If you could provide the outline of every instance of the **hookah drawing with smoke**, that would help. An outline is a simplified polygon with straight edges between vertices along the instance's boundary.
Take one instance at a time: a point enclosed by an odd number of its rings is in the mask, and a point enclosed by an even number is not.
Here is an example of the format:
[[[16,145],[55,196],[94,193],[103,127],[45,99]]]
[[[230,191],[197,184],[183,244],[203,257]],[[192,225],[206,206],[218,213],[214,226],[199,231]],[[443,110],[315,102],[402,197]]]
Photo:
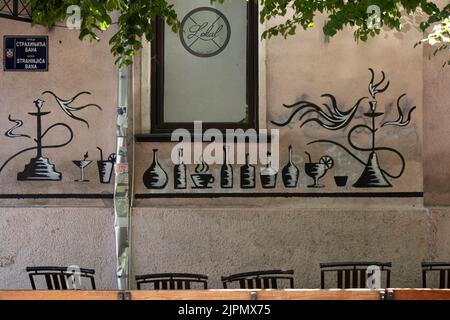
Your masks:
[[[356,118],[355,116],[363,101],[369,99],[369,112],[363,114],[370,124],[357,124],[351,127],[347,135],[347,140],[348,146],[332,140],[326,139],[321,139],[310,142],[308,145],[323,143],[336,145],[341,148],[357,161],[365,166],[364,171],[356,182],[352,187],[359,188],[374,188],[393,187],[388,178],[397,179],[401,177],[405,170],[406,164],[404,156],[397,150],[392,148],[377,146],[376,139],[376,134],[382,129],[388,126],[407,127],[411,120],[411,116],[416,107],[412,107],[407,110],[400,105],[406,94],[402,94],[397,100],[398,119],[391,121],[386,121],[377,126],[377,118],[383,116],[385,112],[377,112],[377,95],[386,91],[390,85],[389,81],[386,82],[386,76],[384,72],[381,72],[382,76],[380,81],[376,82],[375,77],[375,73],[373,69],[369,69],[371,74],[371,78],[369,86],[369,91],[371,99],[367,97],[360,98],[353,107],[346,111],[338,107],[336,98],[330,94],[325,94],[321,97],[329,98],[331,105],[325,102],[322,107],[308,101],[300,101],[292,105],[284,105],[286,108],[294,110],[286,121],[282,122],[270,121],[275,125],[281,127],[287,126],[298,117],[300,123],[302,128],[308,123],[314,122],[326,130],[335,131],[347,128]],[[379,163],[378,153],[387,152],[397,156],[401,164],[399,172],[395,174],[382,169]],[[371,145],[368,147],[362,147],[353,142],[354,134],[357,130],[369,132],[371,136]],[[354,153],[357,152],[370,153],[366,161]]]
[[[26,138],[34,141],[35,146],[23,149],[12,156],[4,162],[0,168],[0,174],[8,163],[20,155],[29,151],[36,150],[36,155],[25,167],[23,171],[17,174],[17,180],[22,181],[60,181],[62,178],[62,174],[56,170],[55,165],[51,163],[49,159],[43,156],[43,149],[55,149],[64,147],[71,143],[74,137],[74,133],[70,126],[62,122],[54,124],[43,130],[43,118],[52,112],[42,112],[45,101],[39,98],[34,103],[37,110],[28,114],[36,118],[36,137],[34,138],[25,134],[16,133],[16,130],[23,126],[23,121],[19,119],[14,119],[9,114],[8,120],[15,123],[12,128],[6,131],[5,136],[9,138]],[[89,129],[89,123],[84,119],[77,117],[74,113],[87,108],[92,107],[102,110],[100,106],[96,104],[88,104],[78,107],[72,106],[77,98],[83,95],[90,95],[90,92],[80,92],[72,98],[67,100],[61,99],[57,95],[50,91],[45,91],[41,95],[49,94],[53,96],[61,110],[68,116],[73,119],[85,123]],[[46,145],[44,141],[50,132],[57,127],[65,128],[69,135],[68,139],[63,143],[52,145]]]

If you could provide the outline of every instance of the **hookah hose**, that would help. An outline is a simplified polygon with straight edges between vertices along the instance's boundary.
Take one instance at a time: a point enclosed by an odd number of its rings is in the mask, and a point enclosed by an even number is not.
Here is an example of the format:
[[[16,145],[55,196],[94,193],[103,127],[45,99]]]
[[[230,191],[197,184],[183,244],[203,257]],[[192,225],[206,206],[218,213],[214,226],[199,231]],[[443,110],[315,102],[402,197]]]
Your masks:
[[[402,154],[398,151],[392,148],[386,147],[364,148],[358,146],[353,143],[352,139],[352,135],[354,131],[360,128],[370,130],[368,131],[374,132],[373,129],[366,125],[361,124],[353,127],[348,134],[348,142],[350,146],[354,149],[358,151],[367,152],[384,151],[391,152],[398,156],[401,162],[402,166],[400,172],[396,175],[390,173],[382,169],[379,169],[389,177],[393,179],[397,179],[402,176],[406,167],[406,162]],[[308,145],[320,143],[328,143],[333,144],[341,148],[345,151],[351,156],[359,162],[364,165],[367,163],[357,156],[350,150],[345,146],[340,143],[334,141],[321,139],[308,143]]]
[[[62,126],[68,129],[70,134],[70,138],[64,143],[57,145],[42,146],[41,149],[45,149],[60,148],[65,146],[72,142],[74,135],[73,131],[72,130],[67,124],[62,123],[58,123],[51,126],[41,135],[41,139],[53,128],[57,127],[58,126]],[[4,169],[9,162],[18,156],[26,152],[39,149],[37,148],[39,147],[35,146],[33,147],[27,148],[20,151],[9,158],[0,168],[0,173]],[[33,140],[36,141],[36,139]]]

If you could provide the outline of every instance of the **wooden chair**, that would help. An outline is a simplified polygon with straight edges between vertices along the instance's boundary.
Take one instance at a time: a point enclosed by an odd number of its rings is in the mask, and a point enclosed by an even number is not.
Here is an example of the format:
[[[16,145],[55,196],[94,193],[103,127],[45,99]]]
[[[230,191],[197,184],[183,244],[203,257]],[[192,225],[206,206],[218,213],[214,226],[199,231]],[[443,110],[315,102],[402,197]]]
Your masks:
[[[427,274],[439,274],[438,278],[439,282],[439,289],[450,289],[450,262],[422,262],[422,282],[423,288],[428,288],[427,281]]]
[[[77,269],[69,267],[27,267],[26,270],[28,273],[31,284],[33,290],[37,290],[36,285],[35,278],[40,277],[44,277],[46,284],[48,290],[72,290],[81,289],[82,278],[86,278],[89,279],[90,285],[92,290],[96,290],[95,282],[94,278],[95,270],[89,269]],[[71,285],[72,281],[76,286]]]
[[[390,288],[390,278],[392,263],[388,262],[341,262],[337,263],[320,263],[321,273],[321,289],[325,289],[325,275],[328,273],[336,273],[337,281],[337,285],[335,288],[345,289],[354,288],[366,288],[367,274],[367,268],[372,265],[380,267],[382,272],[386,273],[386,284],[385,288]]]
[[[208,276],[199,274],[181,273],[161,273],[159,274],[154,274],[138,275],[135,277],[137,284],[137,289],[141,290],[143,284],[153,284],[153,290],[190,290],[195,284],[199,284],[205,291],[208,287],[207,283],[208,281]]]
[[[228,284],[233,283],[238,283],[240,289],[276,289],[281,288],[280,286],[281,282],[287,282],[288,284],[287,288],[294,288],[294,270],[269,270],[267,271],[259,271],[243,273],[235,274],[225,277],[221,277],[224,289],[228,289]]]

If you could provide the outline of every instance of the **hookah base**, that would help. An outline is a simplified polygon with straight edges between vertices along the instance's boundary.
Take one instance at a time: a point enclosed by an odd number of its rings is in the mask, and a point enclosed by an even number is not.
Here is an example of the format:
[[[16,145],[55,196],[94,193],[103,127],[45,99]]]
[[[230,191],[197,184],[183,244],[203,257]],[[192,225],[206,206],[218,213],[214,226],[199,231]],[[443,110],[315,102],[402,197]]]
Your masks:
[[[352,187],[359,188],[388,188],[392,187],[391,183],[388,181],[380,167],[377,154],[374,152],[372,152],[367,163],[365,168],[362,174],[358,180]]]
[[[19,172],[17,175],[17,181],[60,181],[62,178],[62,174],[55,169],[55,165],[51,164],[48,158],[42,157],[37,157],[31,159],[29,164],[26,165],[23,172]]]

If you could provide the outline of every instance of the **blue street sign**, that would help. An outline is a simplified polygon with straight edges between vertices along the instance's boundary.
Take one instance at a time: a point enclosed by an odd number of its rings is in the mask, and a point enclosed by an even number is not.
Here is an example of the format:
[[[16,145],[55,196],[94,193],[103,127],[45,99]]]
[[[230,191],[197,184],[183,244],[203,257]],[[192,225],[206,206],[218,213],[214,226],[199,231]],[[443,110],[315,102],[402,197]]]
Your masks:
[[[4,71],[17,71],[40,72],[44,72],[48,71],[48,36],[4,36]]]

